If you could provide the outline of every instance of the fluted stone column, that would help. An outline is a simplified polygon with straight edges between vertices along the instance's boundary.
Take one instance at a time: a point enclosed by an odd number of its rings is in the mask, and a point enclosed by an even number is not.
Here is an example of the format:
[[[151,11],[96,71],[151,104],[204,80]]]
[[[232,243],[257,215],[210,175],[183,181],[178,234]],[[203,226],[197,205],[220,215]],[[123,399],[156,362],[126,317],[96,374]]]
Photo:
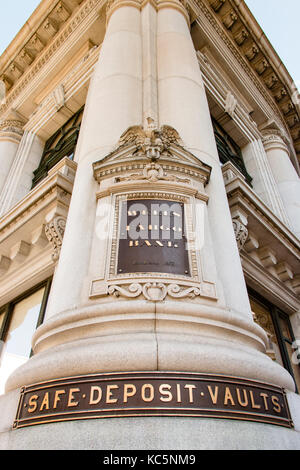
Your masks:
[[[262,329],[253,322],[225,190],[204,87],[189,30],[187,10],[180,1],[157,1],[155,10],[143,10],[147,2],[121,1],[109,2],[106,34],[89,91],[75,157],[78,167],[60,257],[52,286],[45,322],[36,332],[33,339],[34,356],[11,376],[7,385],[8,392],[27,384],[59,378],[104,372],[157,371],[195,372],[236,376],[272,383],[293,390],[293,381],[288,373],[264,354],[267,338]],[[149,194],[158,199],[162,195],[192,201],[189,212],[198,204],[202,210],[203,218],[198,218],[198,211],[188,213],[196,228],[195,239],[203,229],[204,241],[192,261],[198,276],[181,279],[184,286],[182,290],[179,281],[160,271],[158,282],[152,272],[146,280],[135,279],[136,272],[126,273],[133,284],[128,286],[126,277],[113,279],[116,284],[105,290],[106,275],[116,254],[113,235],[111,246],[102,237],[106,227],[97,222],[98,211],[114,204],[109,221],[110,230],[115,230],[116,196],[121,196],[130,193]],[[59,433],[67,434],[66,428],[75,429],[73,446],[82,441],[83,436],[89,435],[94,448],[121,446],[125,448],[178,448],[185,446],[201,447],[196,434],[198,428],[209,430],[211,422],[158,416],[153,418],[110,419],[101,422],[63,423]],[[104,165],[111,157],[111,178],[94,180],[93,164]],[[179,167],[184,157],[193,165],[187,180],[186,173],[168,173],[175,159]],[[225,435],[230,436],[231,423],[225,423],[222,432],[214,423],[213,436],[221,447]],[[169,152],[155,161],[147,159],[154,128],[156,135],[152,155],[160,155],[163,145]],[[157,54],[157,66],[144,67],[147,54],[149,59]],[[146,166],[130,165],[139,154]],[[159,166],[162,159],[167,158],[166,172]],[[51,437],[58,449],[60,444],[54,432]],[[45,442],[35,429],[30,439],[37,437]],[[201,168],[206,175],[196,181]],[[162,132],[163,126],[168,126],[167,138]],[[204,180],[207,184],[208,199],[204,189]],[[122,432],[127,425],[130,432]],[[117,166],[120,159],[122,171]]]
[[[7,120],[0,122],[0,193],[1,193],[13,162],[15,156],[17,152],[19,144],[21,140],[23,133],[22,126],[23,128],[23,123],[18,120]]]
[[[197,59],[190,34],[184,8],[180,11],[181,2],[175,2],[176,8],[170,8],[169,2],[159,1],[158,6],[158,58],[159,114],[160,124],[168,124],[177,129],[187,148],[201,160],[210,165],[213,169],[208,191],[210,196],[208,211],[209,220],[213,241],[217,270],[223,289],[227,306],[248,316],[250,312],[249,302],[235,239],[222,176],[206,95]]]
[[[300,179],[289,157],[289,151],[287,146],[277,131],[265,131],[264,134],[263,142],[271,169],[284,205],[290,224],[292,230],[299,239],[300,237]]]
[[[36,332],[33,341],[35,355],[25,366],[14,373],[8,382],[8,389],[27,383],[69,375],[118,370],[181,370],[228,374],[264,380],[293,388],[292,380],[285,370],[267,359],[263,353],[265,338],[263,331],[253,321],[229,209],[204,87],[188,26],[188,14],[180,1],[172,2],[158,1],[157,6],[157,31],[155,16],[148,11],[148,25],[141,13],[140,2],[113,2],[109,7],[107,30],[100,57],[90,87],[75,158],[78,166],[59,263],[54,277],[45,323]],[[98,299],[91,295],[91,283],[111,261],[108,245],[99,241],[98,234],[105,228],[96,224],[97,211],[112,201],[109,195],[102,197],[97,210],[96,202],[97,184],[93,177],[92,164],[107,156],[117,145],[120,135],[131,126],[142,126],[151,102],[154,113],[150,121],[150,129],[155,123],[155,93],[157,94],[158,126],[171,125],[179,134],[185,148],[212,169],[207,191],[210,199],[203,220],[205,235],[204,244],[200,249],[199,260],[211,286],[215,285],[217,298],[189,300],[187,296],[180,302],[172,300],[149,302],[150,297],[119,299],[105,295]],[[145,73],[143,50],[157,49],[157,92],[155,84],[155,73]],[[207,333],[207,322],[211,326],[211,315],[219,326]],[[239,353],[234,352],[236,341],[239,345]],[[146,29],[152,28],[146,41]],[[236,339],[237,324],[240,332]],[[44,367],[48,361],[52,367]],[[194,320],[189,321],[188,312]],[[126,297],[125,289],[121,290]]]
[[[252,177],[252,186],[255,192],[280,219],[289,227],[290,223],[285,210],[279,190],[274,178],[264,147],[262,140],[260,138],[254,140],[249,143],[242,149],[243,157],[247,170]]]

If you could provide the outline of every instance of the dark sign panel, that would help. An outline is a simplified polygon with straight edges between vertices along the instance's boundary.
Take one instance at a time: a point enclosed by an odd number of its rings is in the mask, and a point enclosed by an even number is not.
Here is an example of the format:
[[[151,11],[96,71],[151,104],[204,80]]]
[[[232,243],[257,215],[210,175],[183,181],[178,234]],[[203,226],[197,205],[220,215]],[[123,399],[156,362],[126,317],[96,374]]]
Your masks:
[[[230,377],[187,373],[163,372],[129,372],[120,373],[101,374],[60,379],[25,387],[22,389],[14,428],[18,428],[38,424],[68,420],[96,418],[142,416],[179,416],[225,418],[256,421],[289,427],[293,427],[286,397],[282,388],[249,380]]]
[[[121,210],[121,218],[117,274],[126,273],[147,273],[151,272],[156,273],[168,273],[182,275],[190,275],[188,253],[186,244],[184,220],[184,204],[173,201],[163,200],[154,200],[147,199],[143,200],[130,200],[122,203]]]

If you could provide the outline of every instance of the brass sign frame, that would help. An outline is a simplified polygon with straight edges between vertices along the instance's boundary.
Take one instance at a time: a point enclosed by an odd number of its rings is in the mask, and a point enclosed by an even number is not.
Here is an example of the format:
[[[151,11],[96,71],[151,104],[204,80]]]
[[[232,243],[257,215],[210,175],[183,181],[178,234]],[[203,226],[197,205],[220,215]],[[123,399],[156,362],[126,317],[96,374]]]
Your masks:
[[[140,273],[149,273],[154,274],[158,273],[191,277],[190,270],[189,256],[185,234],[185,204],[170,200],[153,198],[128,200],[121,202],[120,208],[121,214],[120,219],[121,229],[119,234],[118,247],[118,258],[117,273],[133,274]],[[134,234],[139,237],[130,238],[130,222],[135,219],[142,219],[143,225],[139,223],[140,230]],[[140,212],[132,214],[129,208],[139,206]],[[170,227],[163,227],[164,219],[168,220]],[[174,211],[174,207],[178,208],[178,213]],[[176,219],[177,217],[178,227],[176,227]],[[156,225],[152,225],[154,218]],[[164,216],[162,213],[162,207],[164,210]],[[140,206],[145,209],[143,212]]]
[[[62,378],[23,387],[21,391],[17,413],[13,429],[42,424],[65,421],[84,419],[161,416],[236,419],[272,424],[292,428],[293,424],[285,392],[282,388],[248,379],[218,375],[177,372],[155,372],[127,372],[94,374],[85,376]]]

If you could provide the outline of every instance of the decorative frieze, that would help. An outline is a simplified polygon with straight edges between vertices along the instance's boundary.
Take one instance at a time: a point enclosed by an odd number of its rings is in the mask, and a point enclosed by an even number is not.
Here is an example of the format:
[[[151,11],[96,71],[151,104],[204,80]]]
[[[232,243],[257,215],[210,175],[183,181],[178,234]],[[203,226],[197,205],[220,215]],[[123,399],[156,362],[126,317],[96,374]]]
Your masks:
[[[147,281],[145,282],[132,283],[126,285],[122,284],[122,285],[113,284],[109,286],[107,291],[109,295],[113,295],[128,298],[134,298],[142,296],[149,301],[164,301],[168,297],[175,299],[183,299],[188,298],[193,299],[199,296],[215,297],[215,291],[210,284],[210,293],[204,286],[203,290],[201,285],[191,285],[153,281]]]

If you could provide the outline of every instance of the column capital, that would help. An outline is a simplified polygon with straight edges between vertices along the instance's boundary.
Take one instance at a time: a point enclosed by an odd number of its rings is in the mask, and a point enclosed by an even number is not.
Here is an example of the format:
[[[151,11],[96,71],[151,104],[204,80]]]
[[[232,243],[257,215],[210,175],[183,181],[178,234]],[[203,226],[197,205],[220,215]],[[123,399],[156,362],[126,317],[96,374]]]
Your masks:
[[[21,121],[16,119],[7,119],[0,121],[0,140],[11,141],[18,143],[22,137],[24,132],[23,128],[24,124],[25,123]]]
[[[119,8],[125,6],[129,6],[137,8],[140,10],[149,3],[158,11],[164,8],[172,8],[177,10],[181,12],[184,16],[189,26],[190,26],[190,21],[189,8],[188,4],[186,0],[108,0],[106,6],[106,14],[107,18],[106,21],[108,22],[113,12]]]
[[[140,0],[108,0],[106,4],[106,23],[108,23],[111,16],[116,10],[120,8],[125,6],[134,7],[140,10],[142,6],[142,1]]]
[[[279,149],[284,151],[289,154],[289,150],[287,145],[283,137],[282,136],[281,132],[275,129],[270,129],[262,131],[262,140],[264,147],[266,151],[270,150]]]
[[[167,8],[175,9],[182,13],[185,18],[187,22],[189,27],[190,27],[190,11],[189,6],[186,0],[156,0],[157,8],[158,11],[162,9]]]

